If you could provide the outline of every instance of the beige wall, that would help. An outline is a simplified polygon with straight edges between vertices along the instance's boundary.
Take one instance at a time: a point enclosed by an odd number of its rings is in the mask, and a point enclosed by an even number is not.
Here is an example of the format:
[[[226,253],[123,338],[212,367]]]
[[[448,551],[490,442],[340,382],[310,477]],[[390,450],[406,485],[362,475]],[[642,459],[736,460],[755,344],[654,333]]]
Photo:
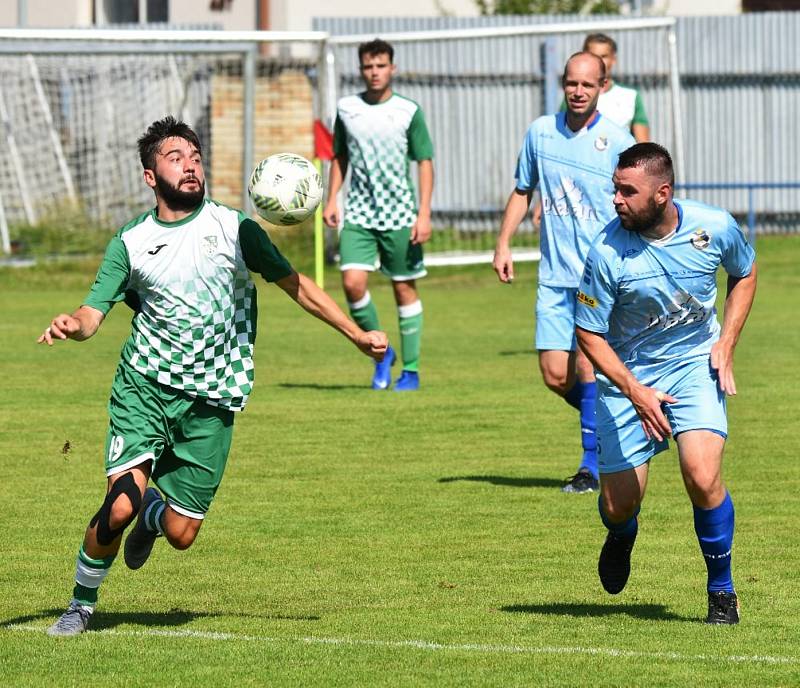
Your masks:
[[[215,11],[209,10],[209,0],[169,0],[170,22],[176,24],[219,24],[226,30],[256,30],[256,12],[257,0],[234,0],[230,3],[229,8],[221,11]]]
[[[404,0],[400,2],[382,3],[366,5],[363,0],[299,0],[270,0],[270,21],[272,30],[312,30],[312,17],[328,17],[339,16],[350,17],[373,16],[435,17],[448,15],[459,16],[475,16],[479,14],[474,0]]]
[[[656,0],[653,4],[653,9],[659,13],[670,16],[700,16],[723,15],[733,15],[741,13],[741,0]]]
[[[63,28],[86,27],[91,26],[92,18],[92,0],[27,0],[27,28]],[[18,0],[0,0],[0,27],[11,28],[18,26]]]

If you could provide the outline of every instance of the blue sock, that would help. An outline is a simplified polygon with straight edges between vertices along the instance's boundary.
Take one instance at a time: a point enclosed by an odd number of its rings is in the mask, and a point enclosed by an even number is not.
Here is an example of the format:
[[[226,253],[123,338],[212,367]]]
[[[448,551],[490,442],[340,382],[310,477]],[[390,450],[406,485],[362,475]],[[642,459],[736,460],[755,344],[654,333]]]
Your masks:
[[[582,388],[580,404],[580,419],[583,454],[582,460],[579,470],[588,470],[595,479],[599,479],[597,452],[596,425],[596,382],[589,383],[578,383]]]
[[[619,538],[635,540],[638,532],[638,515],[640,511],[640,507],[638,507],[633,515],[626,521],[619,523],[614,523],[609,521],[603,510],[602,503],[602,496],[598,496],[598,510],[602,521],[605,527],[613,534]]]
[[[585,383],[578,381],[567,393],[564,398],[568,403],[580,412],[581,438],[583,454],[579,470],[588,470],[595,479],[599,479],[596,444],[596,382]]]
[[[734,508],[730,496],[727,492],[725,498],[718,507],[711,509],[704,509],[694,506],[694,524],[700,547],[705,559],[708,573],[708,592],[726,591],[731,593],[734,589],[731,572],[731,553],[734,529]]]
[[[582,383],[576,381],[576,382],[573,386],[563,397],[567,403],[580,412],[582,393]]]

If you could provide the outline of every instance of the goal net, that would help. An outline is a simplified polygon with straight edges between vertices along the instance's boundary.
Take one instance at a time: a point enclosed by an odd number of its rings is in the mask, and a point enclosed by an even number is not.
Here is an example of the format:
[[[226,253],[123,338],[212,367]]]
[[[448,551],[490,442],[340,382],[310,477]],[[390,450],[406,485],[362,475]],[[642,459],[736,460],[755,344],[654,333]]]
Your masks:
[[[515,163],[527,126],[538,116],[559,110],[562,100],[560,80],[567,57],[581,49],[585,34],[602,32],[615,37],[620,58],[614,73],[615,80],[640,90],[651,120],[651,139],[664,143],[672,152],[679,175],[682,170],[682,140],[674,18],[611,20],[531,24],[532,17],[521,17],[517,26],[495,26],[391,33],[377,32],[331,36],[334,59],[329,61],[331,94],[325,100],[331,108],[339,96],[363,89],[358,70],[357,45],[378,36],[394,45],[397,73],[392,83],[397,91],[421,104],[434,143],[436,179],[433,198],[434,233],[426,249],[426,265],[489,262],[505,203],[514,186]],[[529,217],[514,237],[516,259],[536,259],[534,228]],[[328,112],[330,122],[336,112]],[[494,18],[510,22],[512,18]]]
[[[226,204],[249,209],[245,183],[256,162],[273,153],[291,151],[313,159],[313,124],[320,108],[317,74],[323,33],[296,34],[259,32],[86,30],[80,31],[2,30],[0,38],[0,117],[4,131],[0,144],[0,225],[6,252],[15,227],[60,222],[70,217],[87,232],[94,227],[104,232],[106,240],[112,231],[153,205],[152,192],[143,182],[136,141],[152,122],[170,114],[187,122],[198,134],[202,147],[209,195]]]

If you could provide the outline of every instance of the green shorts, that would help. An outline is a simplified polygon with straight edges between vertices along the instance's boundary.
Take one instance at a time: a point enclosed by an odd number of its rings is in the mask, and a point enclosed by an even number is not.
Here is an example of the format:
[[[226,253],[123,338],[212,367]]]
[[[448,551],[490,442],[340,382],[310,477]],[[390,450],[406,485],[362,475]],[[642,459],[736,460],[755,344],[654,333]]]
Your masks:
[[[388,231],[380,231],[345,223],[339,237],[340,271],[353,270],[373,271],[379,266],[381,272],[394,281],[406,281],[423,277],[428,273],[424,267],[422,245],[410,243],[411,228],[406,228]]]
[[[212,406],[183,392],[155,383],[123,364],[117,369],[108,406],[110,419],[105,449],[105,467],[108,477],[149,461],[153,462],[151,477],[175,512],[201,520],[209,508],[222,479],[232,439],[234,413],[229,410]]]

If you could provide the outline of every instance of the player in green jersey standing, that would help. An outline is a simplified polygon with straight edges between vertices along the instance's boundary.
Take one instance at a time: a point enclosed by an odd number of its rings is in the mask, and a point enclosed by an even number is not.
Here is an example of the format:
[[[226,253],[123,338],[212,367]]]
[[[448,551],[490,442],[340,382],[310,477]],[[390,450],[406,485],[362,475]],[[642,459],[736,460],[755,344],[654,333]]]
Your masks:
[[[83,341],[93,336],[114,304],[123,300],[134,310],[131,334],[123,346],[109,401],[110,422],[105,445],[107,497],[89,524],[78,554],[73,597],[66,612],[47,630],[51,636],[74,636],[87,628],[97,600],[97,593],[119,550],[124,529],[140,517],[125,541],[124,560],[132,570],[144,565],[158,536],[163,536],[175,549],[187,549],[195,540],[221,480],[231,442],[235,413],[244,409],[254,381],[252,352],[256,336],[256,289],[249,273],[256,272],[280,287],[305,310],[340,331],[364,353],[380,361],[389,345],[383,332],[361,330],[311,279],[294,271],[260,227],[242,213],[205,198],[205,182],[199,138],[186,124],[169,117],[152,124],[138,142],[145,182],[155,193],[156,207],[123,226],[111,240],[89,295],[74,313],[57,315],[39,338],[39,344],[68,339]],[[151,479],[159,489],[146,487]]]
[[[423,321],[422,306],[416,287],[416,279],[425,276],[422,246],[431,234],[430,214],[433,185],[433,147],[421,108],[414,102],[395,93],[391,86],[395,71],[393,46],[377,39],[359,46],[360,72],[366,87],[364,92],[342,98],[338,103],[334,134],[334,158],[331,165],[327,202],[322,216],[329,227],[338,227],[341,219],[337,196],[349,167],[351,176],[340,240],[340,260],[344,290],[351,316],[365,330],[379,329],[378,313],[368,290],[368,274],[378,266],[392,281],[398,312],[401,349],[402,371],[394,386],[395,391],[413,391],[419,389],[419,358]],[[397,355],[390,345],[383,360],[375,365],[372,389],[387,390],[391,382],[391,368]],[[418,206],[409,168],[410,159],[418,162],[420,194]]]

